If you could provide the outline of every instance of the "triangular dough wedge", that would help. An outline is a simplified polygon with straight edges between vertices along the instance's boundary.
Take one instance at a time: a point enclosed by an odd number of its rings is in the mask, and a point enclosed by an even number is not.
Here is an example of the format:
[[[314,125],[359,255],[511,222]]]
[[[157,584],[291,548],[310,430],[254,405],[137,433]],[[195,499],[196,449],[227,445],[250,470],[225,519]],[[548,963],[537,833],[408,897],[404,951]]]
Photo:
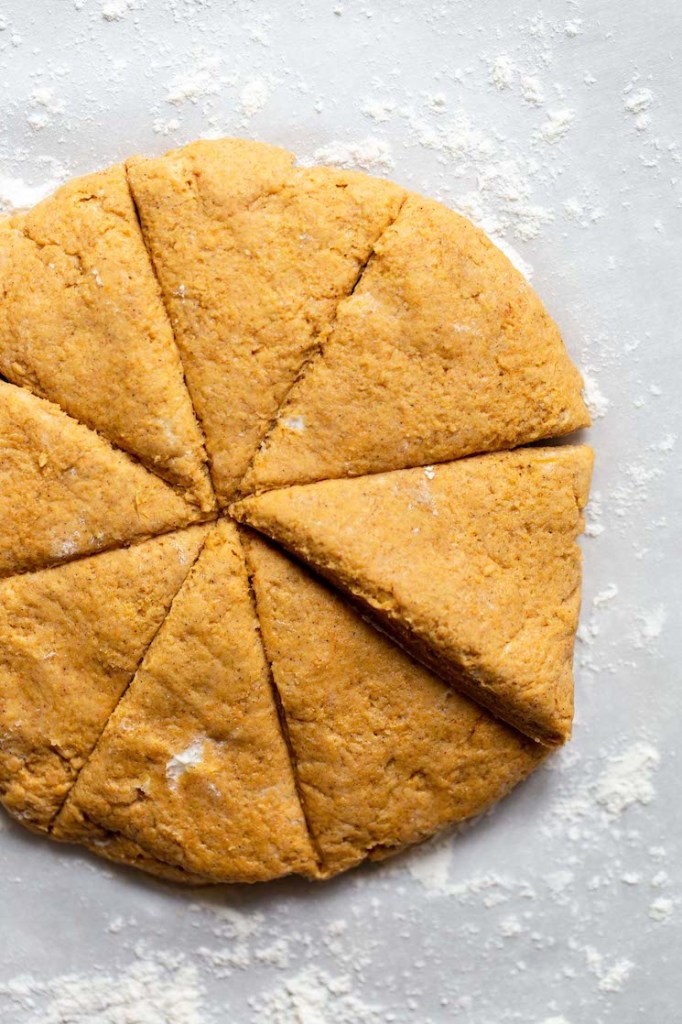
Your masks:
[[[212,509],[214,501],[206,468],[203,441],[183,378],[181,361],[139,227],[122,165],[73,181],[27,213],[16,216],[0,225],[0,371],[6,378],[57,404],[70,415],[98,432],[184,492],[203,510]]]
[[[432,467],[298,486],[248,498],[234,506],[234,515],[277,540],[351,595],[409,650],[462,691],[528,735],[551,745],[564,740],[570,733],[573,702],[572,655],[580,601],[581,558],[576,539],[582,528],[592,463],[592,450],[585,446],[561,446],[490,454]]]
[[[193,402],[204,428],[216,491],[223,505],[232,495],[300,369],[331,325],[338,301],[351,292],[378,237],[397,215],[405,194],[396,185],[353,172],[323,168],[292,168],[293,155],[277,148],[242,140],[228,139],[196,143],[155,160],[136,158],[128,162],[129,179],[147,241],[175,329]]]
[[[370,625],[328,587],[254,534],[248,541],[248,557],[266,651],[283,706],[307,820],[322,855],[324,875],[336,874],[368,856],[378,859],[427,837],[443,826],[478,814],[534,769],[547,753],[547,748],[519,734],[453,690]]]
[[[381,471],[451,460],[471,453],[510,448],[542,438],[566,434],[590,423],[582,396],[580,375],[569,359],[557,329],[535,293],[509,261],[473,224],[437,203],[412,194],[397,219],[376,244],[373,257],[353,295],[340,306],[330,338],[290,394],[243,484],[244,493],[288,484]]]
[[[64,565],[0,581],[0,800],[23,824],[45,831],[55,816],[160,625],[201,546],[206,527],[193,527],[125,549],[107,552]]]
[[[83,425],[70,418],[56,406],[20,388],[0,380],[0,577],[49,565],[183,526],[201,517],[197,509],[170,486]]]
[[[315,863],[272,690],[247,577],[244,555],[235,524],[225,520],[215,527],[129,689],[112,716],[91,759],[81,773],[52,832],[57,838],[78,840],[91,826],[121,835],[161,862],[216,881],[259,881],[297,871],[315,873]]]

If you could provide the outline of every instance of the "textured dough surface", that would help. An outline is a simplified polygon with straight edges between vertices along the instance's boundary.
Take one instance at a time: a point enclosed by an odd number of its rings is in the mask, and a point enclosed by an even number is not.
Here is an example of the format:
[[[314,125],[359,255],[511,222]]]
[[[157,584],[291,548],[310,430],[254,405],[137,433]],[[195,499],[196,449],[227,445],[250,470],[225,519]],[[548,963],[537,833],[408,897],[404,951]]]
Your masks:
[[[0,374],[58,405],[70,415],[95,430],[182,490],[205,511],[215,504],[205,464],[203,442],[185,384],[179,355],[139,227],[122,165],[72,181],[30,211],[0,224]]]
[[[211,884],[213,880],[187,871],[159,860],[133,841],[118,833],[110,832],[95,825],[82,814],[78,808],[69,805],[64,811],[60,820],[61,830],[68,835],[67,842],[77,842],[96,855],[117,864],[142,870],[149,874],[164,880],[183,884],[202,885]]]
[[[194,404],[205,431],[214,485],[222,504],[232,497],[255,451],[302,366],[331,325],[338,302],[351,291],[378,237],[397,215],[405,194],[396,185],[355,172],[320,168],[292,168],[293,155],[270,146],[230,139],[198,143],[155,160],[134,159],[128,162],[128,174],[144,232],[171,316]]]
[[[201,545],[206,527],[194,527],[124,549],[99,554],[64,565],[0,581],[0,799],[13,816],[35,829],[46,829],[59,809],[164,618]]]
[[[528,735],[553,745],[569,735],[573,708],[572,655],[580,601],[581,558],[576,539],[582,528],[593,457],[588,446],[562,446],[489,454],[436,466],[292,487],[248,498],[234,506],[236,516],[275,539],[350,594],[405,646],[468,695]]]
[[[315,873],[315,864],[276,708],[236,526],[225,519],[215,526],[129,689],[109,721],[95,750],[82,772],[53,828],[56,838],[79,838],[83,816],[96,827],[128,838],[158,860],[214,881],[260,881],[296,871]]]
[[[580,533],[593,457],[588,447],[517,448],[588,425],[580,377],[539,298],[501,252],[474,225],[445,207],[383,180],[341,169],[299,166],[285,149],[240,139],[200,141],[157,158],[137,158],[71,182],[30,211],[0,221],[0,801],[26,826],[169,880],[192,884],[263,881],[292,873],[324,879],[366,858],[379,859],[495,802],[570,734],[573,706],[572,656],[580,599]]]
[[[307,819],[324,860],[324,873],[330,875],[348,868],[366,857],[381,857],[427,837],[442,826],[474,816],[502,796],[541,762],[548,750],[510,728],[448,686],[366,622],[336,594],[301,567],[255,535],[249,535],[247,550],[265,647],[283,706]]]
[[[510,448],[542,438],[565,434],[589,424],[589,416],[581,395],[582,379],[567,354],[557,328],[529,284],[487,237],[467,220],[438,203],[411,194],[395,222],[376,243],[373,256],[353,295],[341,304],[329,339],[291,392],[242,486],[245,492],[297,483],[447,461],[475,452]]]
[[[170,486],[89,429],[66,415],[56,406],[20,388],[0,380],[0,577],[45,566],[184,526],[199,518],[199,511]]]

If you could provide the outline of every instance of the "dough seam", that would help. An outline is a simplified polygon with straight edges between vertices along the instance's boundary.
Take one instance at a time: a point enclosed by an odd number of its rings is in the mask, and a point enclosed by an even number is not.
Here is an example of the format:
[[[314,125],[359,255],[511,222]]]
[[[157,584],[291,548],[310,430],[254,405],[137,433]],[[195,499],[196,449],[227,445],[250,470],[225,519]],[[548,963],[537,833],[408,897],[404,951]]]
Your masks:
[[[208,480],[215,509],[218,505],[216,492],[213,485],[212,466],[211,458],[207,447],[204,426],[195,406],[188,384],[182,351],[178,343],[173,322],[157,272],[152,253],[147,242],[134,192],[131,186],[127,161],[124,165],[125,181],[135,215],[136,224],[138,229],[156,286],[158,295],[171,331],[182,373],[183,385],[187,394],[194,418],[196,424],[201,437],[201,451],[205,458],[205,464],[208,470]]]
[[[136,453],[117,444],[92,424],[75,417],[53,398],[48,398],[41,389],[35,389],[25,384],[18,384],[0,373],[0,380],[29,392],[44,400],[49,401],[75,422],[80,423],[96,434],[113,449],[124,454],[149,472],[163,480],[173,491],[191,504],[195,504],[190,491],[171,479],[161,471],[161,467],[155,467],[142,460]],[[79,275],[85,277],[87,272],[79,252],[71,252],[53,238],[43,242],[33,237],[26,225],[15,223],[16,218],[8,218],[11,226],[40,251],[50,245],[78,263]],[[204,436],[190,397],[190,403],[197,423],[201,431],[202,443],[202,452],[208,462]],[[144,242],[136,207],[133,202],[139,232]],[[172,331],[172,326],[165,304],[162,300],[164,312]],[[120,219],[125,219],[113,209],[108,212]],[[211,493],[215,508],[215,493],[211,482]],[[102,238],[114,228],[110,227],[102,232]],[[188,390],[183,369],[183,382],[186,390]],[[152,266],[153,275],[158,287],[156,275]],[[73,284],[64,287],[77,287]],[[80,202],[89,201],[84,198]],[[91,199],[99,198],[92,195]],[[144,244],[149,259],[149,254]]]
[[[155,539],[172,534],[179,533],[197,526],[217,522],[219,515],[215,511],[182,526],[170,526],[166,529],[147,534],[138,534],[128,542],[116,542],[93,551],[85,551],[61,558],[56,561],[26,568],[26,569],[0,576],[1,581],[54,569],[76,562],[97,557],[114,551],[131,549]],[[0,381],[5,379],[0,376]]]
[[[234,500],[238,500],[243,497],[254,492],[243,489],[243,483],[251,473],[257,456],[266,446],[283,410],[288,403],[290,398],[311,367],[323,354],[325,343],[333,331],[338,315],[339,306],[351,297],[359,286],[368,267],[374,258],[377,246],[387,231],[395,225],[409,197],[407,192],[401,201],[398,209],[394,216],[383,228],[374,241],[366,258],[360,264],[355,278],[349,290],[338,299],[332,316],[328,324],[319,334],[278,406],[260,440],[237,487]]]
[[[338,579],[331,574],[324,573],[324,578],[348,600],[351,605],[361,614],[362,618],[403,650],[411,658],[425,667],[458,693],[477,704],[503,723],[515,729],[526,737],[550,750],[564,744],[569,737],[547,731],[531,730],[528,723],[522,716],[508,713],[508,705],[504,704],[504,714],[500,713],[501,702],[497,698],[493,687],[477,675],[472,683],[471,673],[465,668],[446,665],[442,658],[432,653],[427,643],[407,630],[399,621],[399,615],[383,615],[383,609],[355,594],[347,587],[345,581]],[[387,619],[390,623],[390,631],[386,624]]]
[[[38,391],[9,379],[0,373],[0,382],[24,392],[43,402],[50,404],[73,423],[95,435],[112,450],[143,470],[151,476],[159,480],[178,497],[186,503],[190,511],[196,511],[196,518],[189,525],[211,521],[217,517],[217,506],[214,502],[213,509],[203,510],[193,498],[191,491],[168,479],[141,460],[137,455],[118,445],[95,427],[75,417],[54,400],[46,397]],[[28,571],[36,571],[40,568],[49,568],[55,564],[62,564],[74,559],[65,557],[54,563],[48,563],[39,567],[35,567]],[[115,544],[111,547],[103,547],[94,552],[90,552],[90,555],[129,545]],[[135,541],[149,539],[161,534],[151,533],[146,535],[136,535]],[[166,533],[185,528],[185,526],[177,526],[161,532]],[[211,484],[211,494],[215,503],[215,493]]]
[[[280,730],[291,768],[296,792],[311,846],[317,861],[319,877],[323,877],[325,868],[325,860],[312,826],[302,789],[297,766],[297,760],[289,732],[286,714],[276,681],[272,663],[263,636],[257,597],[253,581],[254,572],[249,558],[248,545],[244,540],[247,532],[241,524],[237,524],[238,534],[244,557],[250,598],[253,606],[259,639],[267,666],[268,677],[277,715]]]
[[[168,607],[168,611],[163,617],[158,627],[138,660],[134,670],[127,685],[122,692],[104,723],[95,741],[80,768],[76,773],[66,793],[49,822],[45,831],[51,836],[55,824],[83,770],[94,755],[111,718],[137,676],[141,666],[171,612],[176,599],[191,575],[193,569],[203,550],[208,536],[213,531],[208,531],[201,544],[186,574],[182,583],[174,595]]]

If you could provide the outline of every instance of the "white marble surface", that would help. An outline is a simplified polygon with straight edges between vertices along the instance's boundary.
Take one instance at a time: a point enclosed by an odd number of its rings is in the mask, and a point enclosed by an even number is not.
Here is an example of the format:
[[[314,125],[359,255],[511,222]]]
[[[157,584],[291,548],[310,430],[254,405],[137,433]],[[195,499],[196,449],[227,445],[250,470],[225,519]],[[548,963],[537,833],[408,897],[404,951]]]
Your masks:
[[[183,892],[35,838],[2,818],[0,837],[0,1020],[5,1024],[289,1024],[459,1023],[466,1024],[669,1024],[682,1018],[682,816],[680,812],[680,502],[682,199],[680,132],[682,6],[674,0],[654,0],[646,6],[613,0],[481,0],[474,2],[221,2],[214,0],[4,0],[0,4],[0,204],[31,198],[53,181],[137,152],[154,153],[204,134],[242,134],[284,144],[305,158],[348,159],[467,210],[515,252],[560,324],[571,352],[589,374],[597,459],[590,536],[586,537],[583,624],[577,651],[577,723],[570,747],[476,826],[380,867],[363,869],[319,887],[293,881],[247,890]]]

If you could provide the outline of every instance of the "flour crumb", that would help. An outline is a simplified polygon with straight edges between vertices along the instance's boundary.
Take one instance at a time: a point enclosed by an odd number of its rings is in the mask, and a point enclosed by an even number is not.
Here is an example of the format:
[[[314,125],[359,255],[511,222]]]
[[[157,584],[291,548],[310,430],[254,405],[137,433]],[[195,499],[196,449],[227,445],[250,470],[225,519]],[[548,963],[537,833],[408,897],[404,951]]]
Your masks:
[[[601,591],[594,596],[592,602],[595,607],[600,606],[613,600],[619,594],[619,589],[616,583],[610,583]]]
[[[135,0],[107,0],[102,9],[102,19],[108,22],[113,22],[122,20],[128,13],[134,9],[135,5]]]
[[[175,106],[181,106],[185,103],[197,104],[203,98],[218,95],[222,84],[219,72],[221,65],[221,58],[216,56],[206,56],[197,60],[191,69],[176,76],[172,79],[166,95],[166,101]]]
[[[660,764],[660,755],[657,749],[647,742],[638,742],[625,752],[609,759],[609,766],[597,781],[595,796],[597,803],[601,805],[612,818],[618,818],[629,808],[636,803],[644,805],[651,803],[655,796],[653,777]]]
[[[451,858],[451,850],[449,844],[441,841],[433,841],[420,848],[416,848],[407,861],[407,869],[410,875],[428,891],[446,894],[450,888],[449,875],[449,869]]]
[[[335,141],[315,150],[313,157],[314,162],[345,168],[359,168],[363,170],[374,172],[388,172],[394,168],[394,163],[391,147],[387,141],[374,137],[368,137],[356,143]]]
[[[674,901],[670,898],[666,897],[657,897],[650,905],[648,913],[650,918],[655,921],[661,923],[667,922],[673,915],[675,907]]]
[[[606,414],[610,404],[608,399],[602,392],[598,382],[590,373],[583,371],[584,388],[583,393],[584,400],[593,419],[602,419]]]
[[[550,144],[554,144],[560,141],[569,131],[575,119],[575,111],[567,108],[550,113],[545,123],[541,126],[539,134],[542,141]]]
[[[516,69],[511,59],[506,55],[500,55],[489,62],[489,69],[488,82],[495,87],[499,92],[510,88],[513,83]]]
[[[633,962],[626,958],[622,958],[600,973],[598,987],[601,992],[617,992],[621,991],[626,980],[627,980],[635,966]]]
[[[32,110],[27,119],[27,123],[32,130],[39,131],[49,126],[53,121],[54,116],[63,112],[64,108],[63,102],[56,97],[54,87],[40,87],[33,90],[29,99],[29,105]]]
[[[521,77],[521,89],[523,100],[531,106],[540,107],[544,103],[545,97],[543,87],[540,80],[537,76],[527,75]]]
[[[627,113],[633,117],[635,128],[641,132],[645,131],[649,128],[651,121],[651,117],[649,111],[654,101],[655,96],[652,90],[646,87],[634,89],[634,81],[624,90],[624,106]]]
[[[578,18],[567,20],[564,26],[564,32],[567,37],[574,38],[583,33],[582,19]]]
[[[366,99],[361,106],[361,113],[372,120],[376,123],[388,122],[395,108],[394,101],[383,99]]]
[[[283,427],[295,432],[301,432],[305,430],[305,418],[300,415],[291,415],[283,418],[281,422]]]
[[[204,751],[205,739],[201,737],[194,741],[179,753],[170,758],[166,766],[166,777],[169,784],[172,789],[177,789],[178,782],[188,769],[201,763],[203,759]]]
[[[264,107],[267,101],[269,93],[267,83],[261,78],[251,80],[244,85],[240,94],[240,103],[243,114],[248,118],[252,117]]]
[[[636,625],[633,642],[636,649],[653,649],[656,641],[660,638],[667,618],[667,612],[665,607],[659,604],[647,611],[639,612],[636,617]]]
[[[13,984],[14,991],[8,991],[10,986],[0,985],[0,995],[11,997],[17,1006],[26,1011],[25,1024],[111,1024],[205,1024],[205,1005],[197,968],[186,963],[182,957],[169,954],[137,962],[115,974],[67,974],[45,981],[24,975],[20,986]],[[43,1005],[39,1011],[35,1010],[37,1000]]]
[[[377,1008],[366,1003],[354,993],[349,975],[333,976],[318,968],[309,967],[301,970],[264,997],[250,1001],[255,1012],[252,1018],[253,1023],[266,1021],[270,1024],[377,1024],[388,1019],[384,1014],[380,1014]]]

